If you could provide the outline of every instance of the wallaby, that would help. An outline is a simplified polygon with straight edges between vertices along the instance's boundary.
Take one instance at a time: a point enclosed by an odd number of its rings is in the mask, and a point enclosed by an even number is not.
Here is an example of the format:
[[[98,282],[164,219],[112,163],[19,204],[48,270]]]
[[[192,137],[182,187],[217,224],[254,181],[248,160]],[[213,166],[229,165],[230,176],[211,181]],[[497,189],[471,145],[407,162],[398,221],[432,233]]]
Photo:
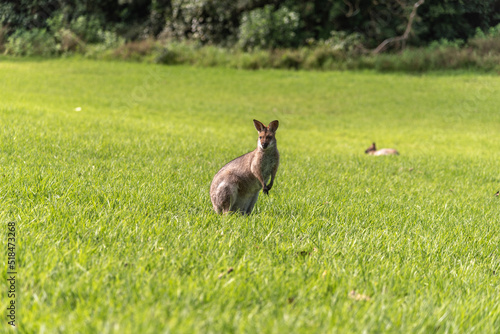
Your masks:
[[[239,212],[243,214],[250,214],[257,200],[261,188],[266,196],[273,185],[279,163],[279,154],[275,134],[279,124],[278,120],[272,121],[267,128],[263,123],[253,119],[254,124],[259,136],[256,149],[233,160],[228,163],[223,167],[219,171],[214,177],[210,189],[210,195],[214,210],[218,213]],[[269,179],[270,177],[270,183],[266,185]]]
[[[377,156],[388,155],[399,155],[399,153],[397,150],[390,148],[386,148],[378,150],[377,151],[375,141],[369,148],[365,150],[365,153],[371,155]]]

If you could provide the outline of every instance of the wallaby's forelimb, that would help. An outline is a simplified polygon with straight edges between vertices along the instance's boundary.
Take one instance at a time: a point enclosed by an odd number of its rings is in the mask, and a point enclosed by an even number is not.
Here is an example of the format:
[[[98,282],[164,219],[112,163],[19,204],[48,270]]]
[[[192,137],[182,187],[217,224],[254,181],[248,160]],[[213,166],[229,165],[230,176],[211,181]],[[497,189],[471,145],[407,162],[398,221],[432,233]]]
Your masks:
[[[252,162],[251,170],[261,185],[262,189],[265,194],[267,194],[268,187],[266,186],[264,178],[262,174],[262,172],[260,164],[255,162]]]
[[[263,178],[260,168],[257,168],[256,176],[260,183],[261,183],[263,191],[265,191],[265,190],[267,187]]]
[[[278,168],[279,163],[275,163],[277,164],[273,167],[273,169],[271,173],[271,178],[270,183],[266,186],[264,186],[263,191],[264,194],[269,195],[269,190],[273,187],[274,181]]]

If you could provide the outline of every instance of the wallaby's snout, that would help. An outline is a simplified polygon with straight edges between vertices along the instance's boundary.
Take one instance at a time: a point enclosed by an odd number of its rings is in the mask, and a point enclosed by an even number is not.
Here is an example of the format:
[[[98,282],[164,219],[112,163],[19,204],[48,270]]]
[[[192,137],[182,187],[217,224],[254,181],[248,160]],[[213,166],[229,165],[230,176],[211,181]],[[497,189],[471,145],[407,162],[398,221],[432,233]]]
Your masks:
[[[264,150],[273,145],[272,144],[272,143],[270,139],[260,139],[259,137],[260,145]]]

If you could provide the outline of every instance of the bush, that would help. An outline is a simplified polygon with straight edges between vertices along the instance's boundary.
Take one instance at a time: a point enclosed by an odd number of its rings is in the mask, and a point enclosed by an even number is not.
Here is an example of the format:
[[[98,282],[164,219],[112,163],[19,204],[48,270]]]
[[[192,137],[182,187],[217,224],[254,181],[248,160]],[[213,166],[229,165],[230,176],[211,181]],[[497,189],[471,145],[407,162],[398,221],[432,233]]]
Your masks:
[[[166,23],[163,31],[160,35],[163,39],[188,40],[204,44],[213,44],[221,46],[228,46],[234,44],[238,26],[239,8],[239,2],[231,0],[197,0],[193,1],[177,0],[169,1],[171,8],[168,10],[169,14],[166,18]]]
[[[254,70],[270,68],[287,69],[322,70],[359,70],[372,69],[382,72],[397,72],[420,73],[428,71],[457,70],[500,71],[500,54],[489,54],[485,56],[480,55],[469,47],[458,48],[456,44],[446,47],[443,42],[439,47],[408,49],[400,53],[388,53],[376,55],[364,54],[353,56],[348,52],[321,43],[313,46],[296,49],[284,49],[243,51],[239,49],[232,50],[213,46],[201,46],[197,44],[184,42],[170,42],[160,49],[154,51],[157,55],[155,62],[169,65],[184,64],[200,66],[220,66]]]
[[[242,19],[239,31],[239,46],[247,50],[255,48],[266,48],[290,47],[298,45],[297,34],[299,27],[299,15],[286,7],[282,7],[274,12],[272,4],[264,7],[256,9],[245,14]]]
[[[155,59],[155,63],[170,65],[185,64],[192,64],[197,54],[197,51],[193,43],[185,43],[174,42],[166,44],[160,51],[158,55]]]
[[[68,29],[60,29],[55,35],[55,36],[59,43],[58,46],[59,50],[66,53],[69,52],[76,52],[81,51],[82,53],[85,49],[85,44],[75,33]]]
[[[239,52],[235,54],[234,61],[230,62],[230,66],[240,69],[255,70],[269,68],[273,67],[269,51],[258,50],[251,52]]]
[[[18,56],[51,56],[57,54],[58,50],[56,42],[53,36],[44,29],[34,29],[29,31],[25,30],[19,30],[9,37],[6,47],[6,53]]]
[[[218,47],[209,45],[200,49],[198,53],[198,57],[196,57],[196,65],[207,67],[220,66],[227,66],[229,63],[230,55],[227,49],[225,49]]]
[[[490,28],[486,34],[481,30],[477,28],[476,34],[473,38],[469,40],[469,45],[474,49],[481,55],[485,56],[491,54],[496,54],[500,53],[500,24],[495,27]]]
[[[373,57],[373,67],[379,71],[400,71],[413,73],[417,73],[429,71],[454,70],[475,70],[488,71],[495,70],[500,58],[499,54],[495,57],[481,57],[470,48],[442,47],[438,49],[423,48],[407,50],[400,54],[384,54]]]
[[[321,42],[318,44],[326,46],[334,50],[338,50],[350,55],[356,56],[360,55],[364,51],[362,34],[356,33],[349,34],[345,32],[341,31],[331,31],[329,38]]]
[[[144,39],[146,40],[130,42],[122,45],[113,51],[113,56],[121,59],[128,60],[133,60],[140,61],[145,57],[154,53],[155,49],[157,49],[157,44],[155,40],[151,39]]]
[[[93,44],[100,43],[104,42],[102,25],[98,19],[94,17],[81,16],[69,23],[69,29],[75,33],[80,38],[87,43]]]
[[[120,37],[119,35],[114,32],[110,31],[104,31],[100,30],[98,33],[99,42],[98,44],[103,48],[107,50],[111,49],[116,48],[124,44],[125,42],[124,38]]]
[[[434,41],[429,44],[428,49],[431,50],[440,50],[453,49],[457,50],[463,47],[465,43],[464,41],[460,39],[455,40],[439,39],[441,40]]]
[[[323,45],[319,45],[310,49],[310,51],[307,56],[302,65],[303,68],[310,70],[318,69],[327,70],[334,69],[338,69],[338,66],[334,66],[334,64],[338,64],[344,62],[346,59],[346,55],[343,51]]]
[[[7,27],[1,26],[0,24],[0,52],[3,52],[5,49],[5,45],[4,45],[6,41]]]
[[[475,38],[469,41],[469,45],[481,55],[485,56],[491,54],[496,54],[500,53],[500,37],[490,37],[492,38],[481,39],[483,38],[477,39]]]
[[[85,44],[85,56],[89,58],[106,59],[114,57],[113,52],[118,48],[125,44],[125,40],[117,35],[116,33],[108,31],[99,31],[99,37],[102,42],[95,44]]]
[[[294,49],[276,50],[271,52],[272,62],[274,68],[289,69],[297,69],[301,68],[307,56],[306,57],[308,50],[305,48],[301,49]]]
[[[48,26],[50,30],[54,36],[58,44],[58,49],[64,53],[68,52],[85,51],[85,46],[83,40],[73,31],[69,28],[69,24],[66,23],[63,14],[58,14],[46,20]]]

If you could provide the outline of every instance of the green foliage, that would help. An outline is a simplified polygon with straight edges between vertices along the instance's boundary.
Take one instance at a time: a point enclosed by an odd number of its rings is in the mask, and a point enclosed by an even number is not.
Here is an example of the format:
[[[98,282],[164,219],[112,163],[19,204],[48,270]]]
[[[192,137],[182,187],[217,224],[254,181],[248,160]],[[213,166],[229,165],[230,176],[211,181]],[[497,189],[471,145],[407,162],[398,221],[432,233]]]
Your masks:
[[[358,70],[373,69],[381,71],[423,72],[449,70],[470,70],[482,72],[500,72],[500,53],[494,51],[499,47],[498,39],[483,39],[471,41],[466,45],[457,41],[442,41],[438,43],[433,43],[429,48],[413,48],[397,54],[384,54],[375,56],[365,53],[356,42],[346,44],[342,38],[341,41],[333,41],[329,43],[317,43],[308,47],[289,49],[259,50],[243,51],[239,49],[229,49],[213,46],[202,46],[192,43],[183,43],[175,42],[160,44],[153,48],[150,56],[136,60],[153,59],[157,63],[172,65],[185,64],[200,66],[212,66],[229,67],[245,69],[263,69],[268,68],[318,70]],[[126,59],[131,58],[122,56],[124,52],[121,48],[115,52],[117,58]]]
[[[193,64],[194,60],[201,58],[197,56],[197,50],[196,46],[191,43],[182,43],[172,42],[166,46],[162,47],[158,55],[156,56],[155,61],[156,63],[169,65],[188,64]]]
[[[449,40],[467,40],[475,35],[477,29],[486,30],[490,27],[497,25],[500,21],[499,11],[500,7],[500,2],[497,0],[470,0],[464,1],[444,0],[438,1],[427,1],[419,11],[421,20],[417,28],[418,38],[423,41],[431,41],[444,39]]]
[[[500,37],[500,24],[496,25],[498,26],[491,27],[485,32],[483,32],[480,28],[476,29],[476,33],[474,37],[475,38],[483,38],[481,39],[495,38]]]
[[[68,21],[64,15],[61,13],[46,20],[47,24],[57,43],[57,50],[65,53],[70,52],[79,52],[91,55],[106,52],[112,49],[120,48],[125,42],[124,38],[119,36],[115,31],[103,30],[99,20],[95,17],[80,16],[76,17],[72,20]]]
[[[331,31],[329,38],[325,40],[320,42],[319,44],[332,48],[334,50],[338,50],[343,52],[349,55],[358,55],[362,52],[363,46],[363,36],[358,33],[347,34],[346,32],[338,31]]]
[[[352,1],[312,0],[305,1],[291,0],[253,0],[243,1],[221,0],[85,0],[66,1],[50,0],[6,0],[0,3],[0,25],[8,27],[8,36],[18,30],[47,29],[54,35],[65,29],[72,31],[81,41],[92,44],[101,43],[103,32],[112,32],[125,41],[134,41],[152,38],[181,41],[187,40],[204,45],[213,45],[227,47],[237,46],[248,50],[254,48],[298,48],[335,39],[330,33],[358,36],[366,49],[374,48],[385,39],[403,34],[415,1],[411,0],[391,0],[383,1],[361,0]],[[425,1],[419,8],[406,46],[426,46],[435,41],[445,40],[449,41],[462,40],[466,42],[475,36],[478,29],[484,32],[500,23],[500,2],[496,0],[475,0],[467,1],[447,0]]]
[[[457,49],[457,50],[465,46],[465,41],[458,39],[454,40],[450,40],[442,39],[440,40],[431,42],[429,46],[430,51],[431,50],[447,49],[449,48],[453,49]]]
[[[47,24],[51,31],[56,35],[67,29],[77,36],[81,40],[86,43],[93,44],[98,44],[103,43],[108,47],[118,44],[116,41],[121,38],[116,33],[102,29],[102,24],[98,18],[90,16],[80,16],[76,17],[70,21],[67,21],[62,13],[61,13],[48,19]]]
[[[59,50],[64,53],[73,52],[85,52],[86,44],[72,31],[68,29],[62,29],[54,34],[59,44],[58,45]]]
[[[479,29],[476,31],[476,35],[470,40],[469,39],[469,44],[473,49],[477,51],[479,55],[493,57],[500,53],[500,24],[490,28],[486,33]]]
[[[6,37],[7,29],[6,27],[0,26],[0,53],[2,53],[4,51],[5,47],[4,45],[6,41]]]
[[[113,56],[120,59],[129,60],[142,61],[155,53],[155,52],[158,47],[157,43],[151,39],[146,40],[131,42],[124,44],[113,50]]]
[[[0,175],[2,246],[6,249],[6,222],[17,222],[19,278],[18,284],[19,326],[23,333],[292,333],[499,333],[500,278],[499,189],[500,143],[496,138],[500,121],[500,77],[474,74],[407,75],[366,72],[247,71],[66,59],[31,61],[3,57],[0,69],[0,101]],[[209,200],[209,185],[216,171],[231,159],[256,148],[256,135],[252,118],[267,122],[279,118],[278,143],[282,161],[270,197],[260,196],[252,216],[216,216]],[[380,147],[395,147],[402,155],[395,157],[371,157],[362,152],[375,140]],[[0,291],[7,291],[7,281],[1,280]]]
[[[28,30],[37,28],[40,29],[47,28],[46,20],[56,14],[61,7],[61,3],[57,0],[3,0],[0,4],[0,24],[9,26],[12,32],[12,33],[17,30]]]
[[[193,1],[173,0],[171,3],[171,9],[172,15],[167,18],[163,36],[169,38],[182,39],[186,38],[203,44],[212,43],[212,44],[229,45],[235,43],[236,34],[238,25],[237,2],[230,0],[221,0],[215,1],[211,0]]]
[[[58,49],[65,53],[77,51],[83,52],[85,49],[85,42],[74,32],[68,28],[69,25],[65,22],[64,15],[60,14],[47,19],[47,24],[50,30],[54,36],[58,44]]]
[[[9,54],[19,56],[45,56],[45,57],[54,55],[58,53],[56,42],[52,34],[51,34],[45,29],[34,29],[30,30],[18,30],[12,35],[8,37],[6,47],[6,53]]]
[[[221,0],[110,0],[102,1],[94,0],[69,2],[53,0],[5,0],[0,5],[0,51],[11,54],[51,56],[66,53],[80,53],[92,58],[114,58],[153,61],[166,64],[192,64],[202,66],[219,66],[257,69],[266,68],[315,69],[364,69],[421,71],[464,68],[485,71],[497,71],[500,51],[500,2],[496,0],[477,0],[465,1],[445,0],[427,1],[419,7],[409,38],[405,43],[394,44],[390,54],[377,58],[370,55],[370,51],[386,38],[402,35],[405,30],[415,1],[405,0],[371,1],[336,1],[328,0],[306,1],[287,0],[243,1]],[[401,55],[394,53],[408,47]]]
[[[102,42],[105,40],[103,31],[102,26],[98,19],[94,17],[80,16],[70,22],[68,28],[81,38],[83,40],[88,43],[94,44]]]
[[[243,15],[239,31],[239,46],[245,49],[261,48],[266,49],[272,48],[297,46],[300,42],[297,38],[297,33],[299,29],[299,25],[300,19],[298,13],[294,12],[283,6],[276,10],[271,4],[254,10]]]
[[[0,5],[0,23],[4,26],[14,24],[16,24],[17,19],[13,4],[9,3],[1,2]]]

